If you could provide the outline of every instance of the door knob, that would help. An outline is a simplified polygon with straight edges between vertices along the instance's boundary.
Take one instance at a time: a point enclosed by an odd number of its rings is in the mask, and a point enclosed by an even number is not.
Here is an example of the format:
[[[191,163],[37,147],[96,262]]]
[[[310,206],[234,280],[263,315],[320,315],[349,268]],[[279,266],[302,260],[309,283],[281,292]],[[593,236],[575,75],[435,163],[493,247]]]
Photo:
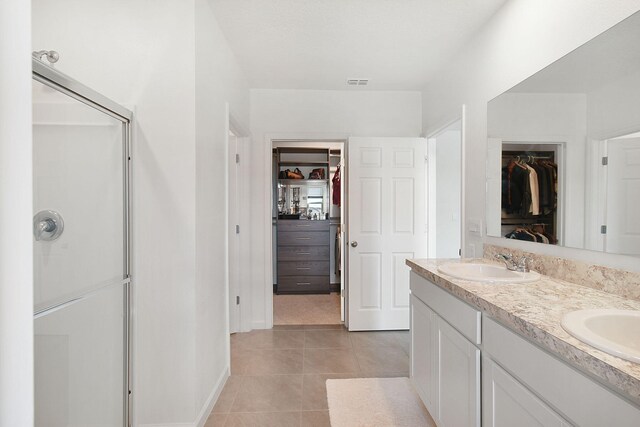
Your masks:
[[[358,246],[358,242],[357,241],[353,241],[350,243],[353,248],[354,246],[354,248]]]

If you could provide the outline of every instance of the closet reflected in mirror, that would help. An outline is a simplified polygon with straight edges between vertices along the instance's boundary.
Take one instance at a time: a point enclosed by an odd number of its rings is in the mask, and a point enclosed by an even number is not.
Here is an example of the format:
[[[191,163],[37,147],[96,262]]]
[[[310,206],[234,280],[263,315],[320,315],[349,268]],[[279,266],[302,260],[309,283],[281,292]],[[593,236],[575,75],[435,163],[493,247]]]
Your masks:
[[[489,102],[488,107],[487,184],[487,235],[613,253],[640,256],[640,163],[640,46],[640,11]]]

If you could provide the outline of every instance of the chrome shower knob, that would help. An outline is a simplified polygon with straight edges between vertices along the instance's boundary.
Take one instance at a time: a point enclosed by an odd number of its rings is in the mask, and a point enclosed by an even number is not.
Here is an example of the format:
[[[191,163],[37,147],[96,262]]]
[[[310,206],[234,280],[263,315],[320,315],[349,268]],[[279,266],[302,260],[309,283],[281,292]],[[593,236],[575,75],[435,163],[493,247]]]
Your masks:
[[[33,232],[36,241],[52,241],[57,239],[62,233],[64,229],[64,223],[61,215],[57,212],[50,210],[44,210],[39,212],[34,216],[33,223]]]

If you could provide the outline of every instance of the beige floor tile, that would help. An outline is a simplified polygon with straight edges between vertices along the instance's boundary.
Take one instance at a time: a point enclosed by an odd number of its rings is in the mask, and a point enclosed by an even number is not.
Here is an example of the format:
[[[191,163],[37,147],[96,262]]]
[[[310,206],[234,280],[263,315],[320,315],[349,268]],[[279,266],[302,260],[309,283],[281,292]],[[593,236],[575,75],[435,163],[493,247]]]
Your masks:
[[[329,411],[303,411],[301,414],[301,427],[331,427],[330,420]]]
[[[248,376],[244,378],[239,392],[236,397],[230,412],[266,412],[299,411],[301,406],[302,392],[302,375],[266,375],[262,376]]]
[[[340,324],[340,297],[338,293],[332,293],[330,294],[304,295],[274,295],[273,300],[273,318],[274,324],[278,325],[291,324],[289,325],[322,324]]]
[[[264,348],[292,349],[293,348],[303,348],[305,337],[305,331],[283,331],[277,330],[265,335],[264,340],[262,344]]]
[[[311,330],[305,332],[304,348],[343,348],[352,346],[351,341],[349,337],[349,333],[341,330]]]
[[[404,373],[408,374],[409,370],[409,356],[401,348],[397,347],[362,347],[354,349],[360,369],[360,372],[364,374],[371,373],[379,374],[386,373]]]
[[[398,347],[399,343],[396,337],[396,331],[380,331],[378,332],[351,332],[350,337],[354,347]]]
[[[212,413],[209,417],[205,423],[203,427],[222,427],[224,426],[228,416],[228,414],[224,413]]]
[[[245,370],[245,375],[287,374],[295,374],[303,372],[303,349],[255,349],[248,365]]]
[[[326,388],[326,380],[331,379],[342,379],[359,377],[359,374],[305,374],[303,377],[302,409],[302,411],[315,410],[327,410],[328,408]]]
[[[232,349],[248,349],[271,348],[302,348],[304,343],[304,330],[255,330],[245,334],[236,334],[232,335],[231,346]]]
[[[305,325],[273,325],[273,331],[290,330],[303,330],[305,329]]]
[[[260,412],[258,413],[232,413],[228,416],[225,427],[298,427],[300,423],[301,412]]]
[[[253,331],[242,333],[236,333],[231,335],[231,349],[245,349],[260,348],[266,334],[273,332],[270,330],[253,330]]]
[[[232,375],[228,378],[222,391],[216,402],[214,407],[212,413],[225,413],[229,412],[236,397],[241,387],[243,377],[241,376]]]
[[[305,325],[302,327],[306,330],[324,330],[328,329],[335,330],[342,330],[346,331],[346,329],[343,324],[319,324],[317,325]]]
[[[406,354],[410,356],[411,336],[409,331],[397,331],[399,332],[395,332],[395,337],[398,342],[400,347],[404,350]]]
[[[253,349],[248,349],[240,348],[242,349],[232,348],[231,351],[231,355],[230,366],[231,376],[238,375],[243,375],[246,373],[248,366],[250,366],[255,350]]]
[[[304,349],[303,370],[304,373],[358,373],[358,365],[352,348],[334,348],[332,349]]]

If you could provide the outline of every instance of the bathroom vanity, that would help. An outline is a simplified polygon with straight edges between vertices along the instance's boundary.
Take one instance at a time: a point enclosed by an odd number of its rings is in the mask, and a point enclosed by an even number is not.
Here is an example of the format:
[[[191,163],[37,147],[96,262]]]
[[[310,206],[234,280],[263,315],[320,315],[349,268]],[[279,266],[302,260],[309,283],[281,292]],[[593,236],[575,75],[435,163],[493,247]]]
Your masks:
[[[407,260],[411,270],[411,377],[419,395],[438,425],[455,427],[470,426],[640,426],[640,365],[612,356],[582,342],[568,334],[559,323],[566,313],[587,308],[604,307],[640,311],[640,302],[597,290],[544,276],[535,282],[517,284],[480,282],[457,279],[440,272],[438,266],[451,260]]]

